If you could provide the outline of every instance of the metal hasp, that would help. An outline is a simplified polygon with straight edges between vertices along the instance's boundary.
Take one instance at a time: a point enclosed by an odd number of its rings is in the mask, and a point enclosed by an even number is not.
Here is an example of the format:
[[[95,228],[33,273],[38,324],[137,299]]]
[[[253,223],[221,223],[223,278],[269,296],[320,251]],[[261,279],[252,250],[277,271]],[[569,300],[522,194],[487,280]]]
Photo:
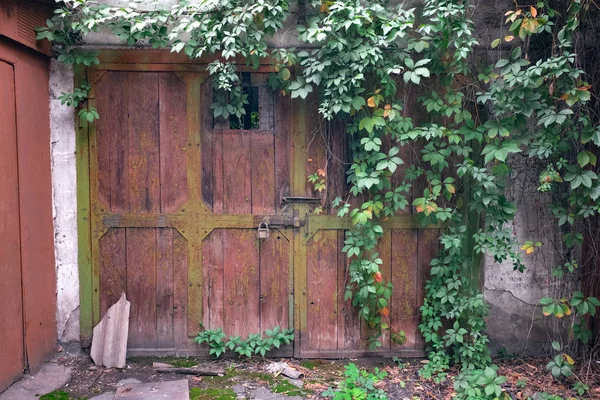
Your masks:
[[[292,217],[281,215],[266,216],[261,224],[264,223],[271,227],[277,227],[284,228],[289,227],[294,228],[298,228],[305,225],[306,223],[305,219],[300,218],[299,210],[294,210]]]

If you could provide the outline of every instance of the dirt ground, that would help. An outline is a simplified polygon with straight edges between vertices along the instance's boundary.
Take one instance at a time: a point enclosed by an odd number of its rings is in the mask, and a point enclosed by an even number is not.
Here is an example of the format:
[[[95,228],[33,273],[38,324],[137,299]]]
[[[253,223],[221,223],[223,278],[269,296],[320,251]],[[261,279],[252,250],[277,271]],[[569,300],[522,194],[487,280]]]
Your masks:
[[[103,393],[115,391],[118,383],[125,379],[134,379],[141,382],[153,382],[188,378],[192,400],[235,400],[240,390],[251,391],[260,387],[266,388],[275,393],[309,399],[323,399],[320,393],[329,387],[335,387],[343,378],[344,366],[351,362],[369,370],[377,368],[387,371],[388,377],[378,386],[387,393],[390,399],[451,399],[453,395],[453,370],[446,382],[437,384],[430,380],[419,379],[418,370],[426,360],[393,360],[370,359],[332,361],[328,360],[284,360],[252,359],[248,361],[237,359],[211,360],[196,358],[131,358],[125,369],[106,369],[94,366],[88,356],[60,357],[58,362],[73,369],[71,379],[60,389],[69,395],[59,399],[88,399]],[[592,360],[576,371],[578,377],[565,381],[554,381],[544,368],[548,360],[542,359],[514,358],[496,361],[499,365],[499,374],[507,376],[507,382],[502,386],[512,399],[528,399],[541,391],[567,398],[600,399],[600,362]],[[275,378],[267,373],[266,368],[273,361],[284,361],[303,373],[304,389],[298,389],[281,376]],[[209,377],[198,377],[168,373],[157,373],[152,362],[168,363],[180,367],[197,366],[200,370],[223,371],[223,376]],[[590,391],[581,397],[571,389],[576,379],[587,381]]]

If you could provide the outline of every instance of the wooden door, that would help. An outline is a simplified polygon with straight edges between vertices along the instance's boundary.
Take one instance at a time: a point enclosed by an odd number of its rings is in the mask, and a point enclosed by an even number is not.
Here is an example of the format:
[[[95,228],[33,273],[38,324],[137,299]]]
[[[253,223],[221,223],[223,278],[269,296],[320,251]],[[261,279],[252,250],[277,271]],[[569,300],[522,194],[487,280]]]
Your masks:
[[[291,100],[267,89],[268,65],[262,65],[259,72],[242,72],[242,84],[250,99],[245,120],[213,118],[215,94],[204,64],[160,51],[102,51],[100,64],[79,77],[93,82],[91,104],[99,109],[100,119],[89,126],[82,124],[78,140],[79,174],[88,178],[79,180],[80,200],[79,204],[82,270],[82,335],[87,337],[106,310],[124,291],[132,303],[129,338],[129,354],[160,353],[198,353],[198,348],[190,339],[201,329],[223,328],[226,334],[245,336],[278,326],[295,328],[295,345],[279,354],[301,357],[341,357],[369,355],[368,338],[371,333],[359,320],[355,309],[344,298],[349,262],[341,251],[349,220],[336,217],[328,205],[338,194],[346,199],[347,137],[342,123],[328,123],[318,118],[318,98]],[[379,355],[423,356],[424,343],[417,329],[429,262],[437,248],[438,227],[421,227],[407,208],[383,223],[386,233],[380,246],[383,275],[396,286],[389,309],[393,327],[405,331],[408,339],[404,346],[394,345],[386,333]],[[326,171],[326,189],[318,192],[306,180],[320,169]],[[269,238],[257,239],[257,228],[262,221],[270,222]],[[413,149],[401,149],[403,157],[410,160]],[[400,183],[404,173],[400,167],[393,178]]]
[[[0,353],[0,392],[21,376],[25,367],[24,350],[23,319],[23,306],[22,279],[19,216],[19,193],[17,165],[16,105],[14,71],[13,66],[4,62],[0,61],[0,186],[0,241],[2,248],[0,252],[0,322],[0,339],[3,349]]]
[[[281,213],[281,199],[289,188],[287,167],[275,168],[276,164],[287,164],[287,141],[282,141],[285,120],[275,116],[272,92],[266,90],[266,74],[252,74],[248,89],[261,99],[256,105],[261,118],[254,120],[251,128],[232,129],[229,122],[214,120],[210,106],[213,101],[213,86],[204,73],[164,71],[154,72],[98,70],[90,74],[94,84],[95,105],[101,117],[90,129],[90,180],[92,231],[93,295],[93,322],[97,323],[110,305],[124,292],[132,303],[128,346],[131,353],[158,352],[182,352],[190,349],[192,337],[203,327],[207,329],[223,328],[228,335],[248,335],[278,326],[289,327],[290,276],[292,247],[290,232],[285,226],[272,230],[269,239],[257,240],[256,226],[267,216]]]

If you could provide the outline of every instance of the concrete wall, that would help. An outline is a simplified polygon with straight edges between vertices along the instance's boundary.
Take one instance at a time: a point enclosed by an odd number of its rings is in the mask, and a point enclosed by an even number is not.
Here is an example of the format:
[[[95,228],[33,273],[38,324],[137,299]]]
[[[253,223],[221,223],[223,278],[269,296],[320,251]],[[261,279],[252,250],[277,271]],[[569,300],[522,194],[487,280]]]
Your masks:
[[[525,158],[513,158],[512,163],[514,167],[510,195],[516,203],[519,211],[513,225],[513,229],[519,241],[541,241],[544,245],[543,249],[526,258],[527,270],[523,273],[513,270],[509,263],[497,264],[491,259],[485,258],[483,288],[485,296],[491,307],[491,314],[488,320],[489,333],[493,348],[498,349],[503,347],[510,352],[538,352],[547,342],[545,331],[546,323],[535,303],[551,288],[550,269],[555,263],[553,247],[558,243],[556,228],[547,211],[548,197],[537,192],[537,175],[539,168],[533,161]],[[73,110],[61,104],[56,98],[61,92],[72,90],[73,74],[69,67],[53,62],[51,68],[51,118],[56,259],[58,282],[58,308],[57,312],[58,336],[63,343],[79,340],[79,290],[77,256],[75,147],[75,116]],[[488,43],[502,34],[503,13],[512,7],[510,1],[485,1],[476,4],[475,13],[480,43]],[[114,37],[101,33],[88,36],[86,45],[93,47],[117,46],[122,44]],[[271,45],[280,46],[282,42],[297,45],[295,29],[291,28],[282,37],[274,38]],[[296,19],[291,17],[289,27]]]
[[[79,297],[77,215],[76,182],[76,176],[75,115],[74,109],[61,104],[57,97],[63,92],[73,91],[73,75],[72,68],[52,59],[50,67],[50,116],[52,171],[53,205],[57,283],[57,327],[59,341],[65,344],[70,342],[79,341]]]

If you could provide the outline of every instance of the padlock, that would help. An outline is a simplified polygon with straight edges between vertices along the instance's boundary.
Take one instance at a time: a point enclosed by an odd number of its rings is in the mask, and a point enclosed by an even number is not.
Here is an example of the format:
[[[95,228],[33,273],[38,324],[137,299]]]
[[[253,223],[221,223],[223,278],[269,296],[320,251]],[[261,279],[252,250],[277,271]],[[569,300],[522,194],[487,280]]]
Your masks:
[[[258,229],[258,238],[261,239],[265,239],[269,237],[269,228],[267,223],[263,221],[263,222],[260,223]]]

